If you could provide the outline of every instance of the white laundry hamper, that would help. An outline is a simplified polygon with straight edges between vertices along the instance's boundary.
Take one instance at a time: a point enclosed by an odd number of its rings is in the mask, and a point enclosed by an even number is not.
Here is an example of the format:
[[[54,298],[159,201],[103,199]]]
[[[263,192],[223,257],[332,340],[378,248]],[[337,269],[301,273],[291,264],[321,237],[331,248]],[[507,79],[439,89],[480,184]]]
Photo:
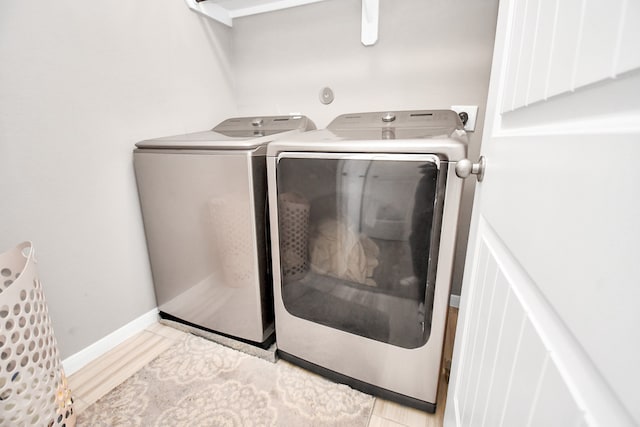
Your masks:
[[[307,199],[296,193],[284,193],[278,196],[278,201],[281,262],[283,278],[283,282],[288,282],[298,280],[304,277],[309,270],[309,227],[310,205]]]
[[[0,426],[58,426],[73,427],[77,421],[73,408],[73,402],[62,367],[45,299],[37,273],[33,248],[31,242],[25,242],[8,251],[0,254]]]
[[[221,198],[213,198],[208,202],[212,232],[212,236],[217,243],[218,248],[225,248],[222,252],[218,254],[222,263],[222,269],[225,279],[225,284],[230,287],[250,287],[257,273],[252,266],[256,255],[255,235],[251,228],[252,221],[251,217],[252,213],[248,206],[246,199],[238,195]]]

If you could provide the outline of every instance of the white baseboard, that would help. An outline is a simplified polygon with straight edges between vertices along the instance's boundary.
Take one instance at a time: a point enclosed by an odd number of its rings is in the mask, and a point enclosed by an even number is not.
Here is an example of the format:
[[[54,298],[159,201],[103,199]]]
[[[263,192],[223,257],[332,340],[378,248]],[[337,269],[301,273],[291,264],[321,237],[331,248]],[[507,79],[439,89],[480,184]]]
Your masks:
[[[63,360],[62,363],[66,376],[70,376],[89,363],[115,347],[137,333],[145,329],[149,326],[158,321],[158,309],[155,308],[150,311],[137,318],[113,332],[87,347]],[[456,295],[451,295],[449,305],[453,307],[459,308],[460,296]]]
[[[69,376],[76,372],[83,367],[132,336],[158,321],[158,308],[154,309],[144,314],[82,350],[63,360],[62,364],[66,375]]]
[[[452,307],[459,308],[460,304],[460,296],[458,295],[452,295],[454,294],[450,295],[450,300],[449,305]]]

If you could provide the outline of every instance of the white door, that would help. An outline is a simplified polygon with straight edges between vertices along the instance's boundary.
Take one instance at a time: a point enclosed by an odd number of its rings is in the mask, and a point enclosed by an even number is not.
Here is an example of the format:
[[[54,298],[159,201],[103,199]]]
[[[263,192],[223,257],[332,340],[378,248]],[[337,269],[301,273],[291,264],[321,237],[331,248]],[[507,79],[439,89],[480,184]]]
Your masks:
[[[640,424],[640,4],[634,0],[504,0],[500,6],[482,154],[488,159],[484,180],[477,185],[469,248],[445,419],[447,426],[623,426]]]

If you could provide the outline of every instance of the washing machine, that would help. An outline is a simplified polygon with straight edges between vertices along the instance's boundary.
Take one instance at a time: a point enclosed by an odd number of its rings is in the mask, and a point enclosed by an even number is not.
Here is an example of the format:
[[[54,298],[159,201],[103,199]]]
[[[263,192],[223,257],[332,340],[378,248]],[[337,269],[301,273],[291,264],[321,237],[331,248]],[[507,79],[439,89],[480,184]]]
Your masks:
[[[435,412],[436,399],[448,306],[462,181],[454,172],[456,162],[466,157],[467,137],[457,113],[447,110],[409,111],[348,114],[339,116],[324,129],[297,135],[270,144],[267,149],[267,160],[277,347],[281,358],[363,391],[430,412]]]
[[[133,156],[136,177],[157,303],[161,317],[196,328],[266,347],[273,342],[273,323],[272,290],[267,242],[266,175],[265,157],[267,144],[283,136],[316,128],[313,122],[304,116],[230,118],[208,131],[148,140],[137,143]]]

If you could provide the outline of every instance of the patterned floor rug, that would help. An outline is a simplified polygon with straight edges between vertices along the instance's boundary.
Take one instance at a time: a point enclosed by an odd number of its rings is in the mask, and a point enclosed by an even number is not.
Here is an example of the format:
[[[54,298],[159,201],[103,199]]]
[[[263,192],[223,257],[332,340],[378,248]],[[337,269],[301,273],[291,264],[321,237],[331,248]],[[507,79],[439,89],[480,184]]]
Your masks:
[[[77,425],[95,427],[110,426],[165,426],[169,427],[192,426],[311,426],[315,427],[334,426],[358,427],[367,425],[373,406],[374,398],[343,385],[336,384],[281,360],[274,364],[189,334],[180,343],[176,344],[79,415]]]

